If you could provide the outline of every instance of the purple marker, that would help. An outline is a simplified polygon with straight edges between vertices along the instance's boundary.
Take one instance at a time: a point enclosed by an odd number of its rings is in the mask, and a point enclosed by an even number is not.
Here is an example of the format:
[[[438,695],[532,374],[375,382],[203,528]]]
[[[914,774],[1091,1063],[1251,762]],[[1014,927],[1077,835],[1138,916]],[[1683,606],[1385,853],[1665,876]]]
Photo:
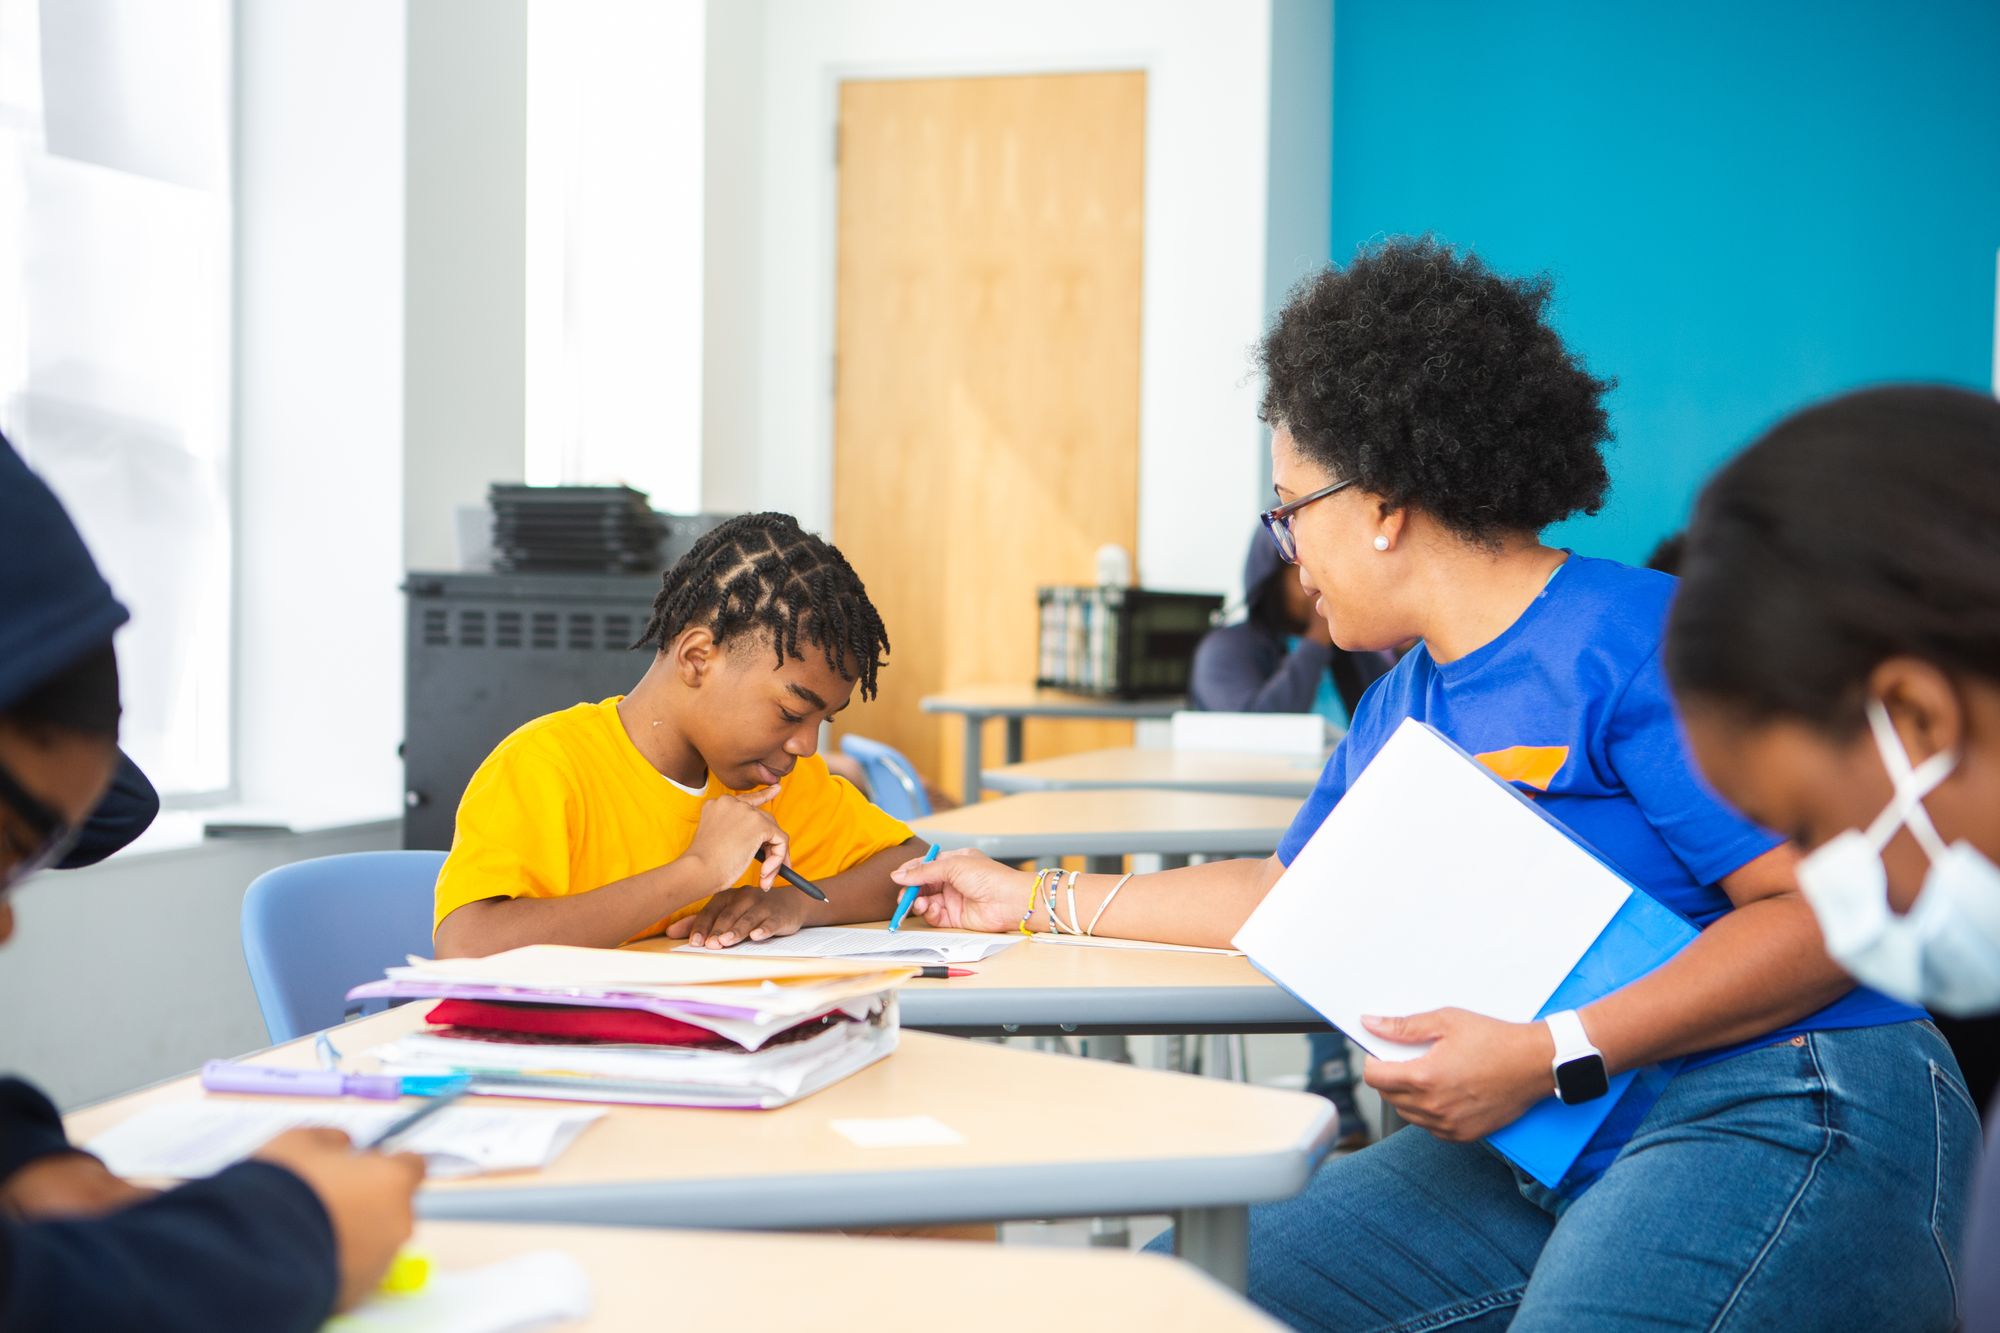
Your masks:
[[[347,1074],[336,1070],[279,1068],[212,1059],[203,1066],[201,1082],[204,1089],[213,1092],[320,1097],[353,1096],[391,1101],[402,1096],[404,1079],[391,1075]]]

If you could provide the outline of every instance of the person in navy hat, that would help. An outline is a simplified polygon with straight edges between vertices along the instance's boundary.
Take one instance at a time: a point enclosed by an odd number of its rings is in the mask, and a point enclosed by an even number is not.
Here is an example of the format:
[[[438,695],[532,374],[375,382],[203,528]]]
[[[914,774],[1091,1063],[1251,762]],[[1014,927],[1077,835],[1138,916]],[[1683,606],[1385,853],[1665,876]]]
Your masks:
[[[19,1078],[0,1078],[0,1329],[309,1330],[374,1290],[412,1227],[411,1200],[424,1168],[416,1156],[360,1153],[336,1130],[300,1130],[276,1137],[252,1158],[208,1179],[161,1193],[132,1185],[68,1142],[57,1111],[44,1094]],[[0,942],[13,935],[10,890],[42,868],[88,863],[136,836],[158,807],[152,788],[116,747],[120,708],[113,632],[128,619],[54,494],[0,438]]]

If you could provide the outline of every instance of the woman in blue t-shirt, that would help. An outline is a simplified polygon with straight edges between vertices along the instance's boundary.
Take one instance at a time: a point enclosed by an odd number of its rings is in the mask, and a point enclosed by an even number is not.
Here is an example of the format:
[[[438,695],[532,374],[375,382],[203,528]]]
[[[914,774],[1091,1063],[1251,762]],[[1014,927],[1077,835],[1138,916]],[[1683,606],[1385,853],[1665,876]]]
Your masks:
[[[1722,803],[1692,772],[1658,659],[1673,579],[1545,546],[1539,533],[1570,514],[1597,511],[1606,493],[1604,391],[1547,324],[1548,281],[1501,278],[1475,259],[1426,239],[1377,245],[1297,290],[1261,349],[1277,505],[1265,521],[1344,648],[1372,651],[1422,641],[1365,694],[1348,734],[1272,859],[1217,863],[1137,877],[1081,876],[1061,909],[1105,935],[1223,945],[1403,719],[1421,718],[1534,798],[1639,886],[1703,932],[1666,966],[1571,1015],[1517,1024],[1456,1010],[1384,1019],[1378,1034],[1429,1047],[1418,1060],[1369,1063],[1365,1080],[1426,1133],[1404,1132],[1325,1166],[1296,1199],[1251,1210],[1250,1296],[1293,1325],[1339,1329],[1765,1327],[1948,1328],[1965,1191],[1951,1164],[1970,1158],[1977,1138],[1950,1050],[1914,1007],[1859,988],[1829,960],[1793,876],[1793,850]],[[1680,1057],[1680,1073],[1621,1101],[1559,1189],[1544,1189],[1478,1141],[1550,1094],[1557,1049],[1613,1074]],[[919,910],[933,925],[1012,930],[1021,919],[1031,876],[957,851],[896,875],[926,888]],[[1047,929],[1046,894],[1025,924]]]

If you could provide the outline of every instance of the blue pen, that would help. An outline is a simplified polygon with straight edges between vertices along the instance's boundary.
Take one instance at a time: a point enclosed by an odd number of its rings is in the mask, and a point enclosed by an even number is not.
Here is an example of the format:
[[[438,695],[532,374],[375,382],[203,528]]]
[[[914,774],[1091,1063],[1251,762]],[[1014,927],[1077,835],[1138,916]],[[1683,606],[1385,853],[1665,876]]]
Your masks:
[[[900,894],[888,928],[892,932],[897,931],[919,895],[919,886],[911,885],[904,888]],[[922,864],[929,864],[937,859],[940,849],[938,844],[931,844]]]

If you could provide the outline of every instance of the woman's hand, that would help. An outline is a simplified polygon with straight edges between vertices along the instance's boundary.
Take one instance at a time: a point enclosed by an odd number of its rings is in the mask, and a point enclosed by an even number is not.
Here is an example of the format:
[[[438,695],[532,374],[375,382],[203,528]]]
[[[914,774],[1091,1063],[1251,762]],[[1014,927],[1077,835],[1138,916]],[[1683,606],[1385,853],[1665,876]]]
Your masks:
[[[767,890],[751,887],[730,888],[714,895],[697,913],[670,923],[665,933],[670,938],[687,938],[692,946],[719,949],[744,941],[756,941],[796,933],[805,923],[810,900],[788,885]]]
[[[780,866],[786,863],[789,849],[788,837],[771,816],[760,808],[778,794],[776,784],[745,796],[723,795],[703,804],[695,836],[685,855],[697,858],[714,875],[719,889],[733,884],[752,860],[761,860],[760,884],[763,889],[771,888]]]
[[[1363,1017],[1364,1026],[1380,1037],[1406,1044],[1431,1043],[1422,1057],[1403,1061],[1366,1059],[1363,1082],[1375,1089],[1409,1121],[1450,1142],[1465,1142],[1486,1136],[1518,1119],[1528,1108],[1553,1093],[1554,1042],[1544,1023],[1510,1023],[1454,1007],[1406,1017]]]
[[[1016,929],[1026,908],[1032,875],[998,863],[981,853],[967,849],[948,851],[927,864],[920,858],[910,860],[891,873],[891,879],[900,886],[918,885],[921,891],[911,910],[933,927],[998,932]]]
[[[32,1160],[0,1184],[0,1207],[20,1217],[35,1219],[94,1218],[155,1196],[159,1191],[135,1185],[113,1174],[98,1158],[80,1151],[57,1152]]]

